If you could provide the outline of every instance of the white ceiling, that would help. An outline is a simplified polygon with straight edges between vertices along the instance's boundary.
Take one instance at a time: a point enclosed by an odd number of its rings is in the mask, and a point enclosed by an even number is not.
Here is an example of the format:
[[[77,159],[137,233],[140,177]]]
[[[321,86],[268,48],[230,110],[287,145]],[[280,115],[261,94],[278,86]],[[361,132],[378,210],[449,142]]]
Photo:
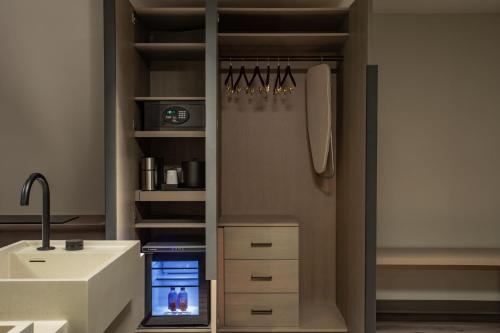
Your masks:
[[[413,14],[428,14],[451,13],[471,13],[500,13],[500,0],[373,0],[373,10],[375,13],[400,14],[404,13]]]

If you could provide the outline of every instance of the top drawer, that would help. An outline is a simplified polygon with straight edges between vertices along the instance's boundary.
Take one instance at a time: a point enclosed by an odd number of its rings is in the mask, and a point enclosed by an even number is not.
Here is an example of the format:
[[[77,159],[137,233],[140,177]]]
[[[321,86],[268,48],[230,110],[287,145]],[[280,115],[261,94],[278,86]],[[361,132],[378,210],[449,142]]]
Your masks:
[[[225,259],[299,259],[298,246],[298,227],[224,227],[224,255]]]

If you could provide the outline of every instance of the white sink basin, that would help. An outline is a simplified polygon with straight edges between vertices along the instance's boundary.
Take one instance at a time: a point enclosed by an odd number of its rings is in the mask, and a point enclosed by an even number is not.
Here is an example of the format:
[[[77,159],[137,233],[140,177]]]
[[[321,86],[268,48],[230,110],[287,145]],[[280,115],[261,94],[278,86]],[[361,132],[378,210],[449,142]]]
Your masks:
[[[0,333],[68,333],[67,328],[67,322],[63,320],[58,321],[38,321],[34,322],[28,321],[0,321]]]
[[[23,321],[21,322],[0,322],[0,333],[34,333],[34,326],[33,322],[27,322]]]
[[[28,279],[87,280],[100,271],[135,244],[115,244],[110,241],[108,245],[87,241],[85,247],[82,251],[66,251],[63,244],[52,251],[40,251],[36,250],[38,242],[32,241],[22,241],[7,247],[0,249],[0,259],[2,263],[9,263],[0,269],[0,283],[6,280]],[[3,253],[7,254],[6,262],[2,256]]]
[[[84,250],[78,251],[64,251],[64,241],[50,241],[56,249],[52,251],[39,251],[35,249],[40,245],[40,241],[22,241],[0,249],[0,312],[0,320],[55,320],[64,319],[68,321],[68,333],[96,333],[103,332],[132,300],[144,291],[144,261],[140,254],[140,245],[138,241],[85,241]],[[134,310],[142,307],[135,305]]]
[[[0,325],[0,333],[7,333],[12,330],[15,326],[10,325],[6,324],[7,325]]]

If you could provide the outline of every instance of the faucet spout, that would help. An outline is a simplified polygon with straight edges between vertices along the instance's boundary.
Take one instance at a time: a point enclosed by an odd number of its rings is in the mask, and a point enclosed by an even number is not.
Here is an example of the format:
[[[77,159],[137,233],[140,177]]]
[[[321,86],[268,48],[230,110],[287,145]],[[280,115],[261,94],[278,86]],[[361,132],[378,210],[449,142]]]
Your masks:
[[[21,191],[21,195],[20,202],[21,206],[28,206],[29,204],[30,193],[32,185],[37,180],[42,187],[43,193],[43,202],[42,225],[42,246],[36,249],[40,251],[52,250],[56,248],[51,246],[50,245],[50,192],[48,183],[46,179],[42,174],[38,173],[32,173],[24,183]]]

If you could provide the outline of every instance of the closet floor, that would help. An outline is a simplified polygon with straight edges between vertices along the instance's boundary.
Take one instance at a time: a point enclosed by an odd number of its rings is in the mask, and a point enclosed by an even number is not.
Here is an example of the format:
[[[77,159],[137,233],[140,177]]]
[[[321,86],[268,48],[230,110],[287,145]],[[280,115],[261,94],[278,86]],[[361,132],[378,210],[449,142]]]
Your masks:
[[[458,333],[456,332],[465,333],[500,333],[500,323],[440,323],[418,322],[377,322],[377,333]]]

